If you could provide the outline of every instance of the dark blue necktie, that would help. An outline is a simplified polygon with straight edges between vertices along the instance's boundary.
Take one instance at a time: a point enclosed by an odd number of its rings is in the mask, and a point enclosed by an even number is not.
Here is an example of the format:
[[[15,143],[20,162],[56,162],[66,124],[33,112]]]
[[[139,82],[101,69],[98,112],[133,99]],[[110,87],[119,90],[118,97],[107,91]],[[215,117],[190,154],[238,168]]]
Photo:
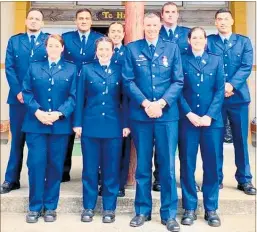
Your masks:
[[[119,48],[117,47],[114,49],[115,53],[118,53],[119,52]]]
[[[173,37],[173,33],[172,29],[169,29],[169,40],[172,41]]]
[[[82,41],[81,54],[84,53],[85,53],[86,41],[86,36],[84,35],[82,35]]]
[[[151,55],[152,58],[153,56],[155,51],[155,47],[152,43],[149,47]]]
[[[52,63],[51,63],[50,67],[51,65],[50,70],[51,75],[52,74],[56,66],[56,63],[54,62]],[[51,85],[54,85],[54,78],[52,77]]]
[[[226,49],[228,46],[228,40],[226,39],[224,39],[224,44]]]
[[[106,65],[102,65],[103,70],[106,72],[107,72],[107,70],[108,66]]]
[[[35,43],[35,35],[31,35],[30,37],[31,39],[30,44],[31,42],[31,53],[33,56],[33,51]]]
[[[118,57],[119,48],[116,47],[114,50],[114,59],[117,59]]]
[[[201,62],[201,56],[196,56],[196,60],[198,64],[199,66]]]

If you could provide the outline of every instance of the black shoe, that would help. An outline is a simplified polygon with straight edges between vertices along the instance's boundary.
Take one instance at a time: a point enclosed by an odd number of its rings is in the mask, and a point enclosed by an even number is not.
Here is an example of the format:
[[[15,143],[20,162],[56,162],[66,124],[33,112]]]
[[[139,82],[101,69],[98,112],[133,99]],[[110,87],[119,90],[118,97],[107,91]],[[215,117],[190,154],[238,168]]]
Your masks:
[[[0,194],[3,194],[8,193],[13,190],[20,189],[20,183],[10,183],[6,181],[4,181],[4,182],[1,186]]]
[[[93,219],[94,215],[94,211],[91,209],[84,209],[81,215],[81,221],[84,222],[91,222]]]
[[[220,218],[219,217],[216,212],[217,211],[208,211],[206,212],[205,213],[204,218],[207,222],[208,220],[208,225],[214,227],[219,227],[221,224]]]
[[[140,215],[136,215],[130,222],[130,226],[134,227],[138,227],[143,225],[145,221],[149,221],[151,220],[151,216]]]
[[[115,213],[114,211],[106,210],[107,211],[103,211],[103,215],[102,222],[105,223],[111,223],[115,221]]]
[[[31,211],[29,211],[26,216],[26,222],[29,223],[36,223],[38,222],[38,218],[41,216],[41,212]]]
[[[247,182],[249,183],[239,184],[238,184],[237,188],[242,191],[244,191],[245,194],[250,195],[256,195],[256,188],[253,188],[255,187],[251,184],[253,183]]]
[[[185,210],[185,211],[182,217],[181,222],[182,225],[189,225],[189,226],[193,224],[195,219],[196,221],[197,219],[197,215],[196,215],[194,210]]]
[[[124,197],[125,195],[125,189],[123,188],[121,188],[118,193],[118,197]]]
[[[155,180],[153,184],[152,190],[155,191],[160,192],[161,188],[160,182]]]
[[[166,225],[168,231],[174,232],[178,232],[180,231],[180,227],[176,220],[172,218],[171,218],[167,220],[163,220],[160,222],[164,225]]]
[[[54,210],[46,210],[44,213],[44,221],[47,222],[54,222],[56,220],[57,216],[56,211]]]
[[[195,182],[196,192],[201,192],[201,190],[200,186],[196,183]]]
[[[70,180],[71,179],[69,174],[64,173],[62,177],[61,183],[62,182],[69,182]]]
[[[98,192],[98,196],[102,196],[102,186],[100,186]]]
[[[223,189],[224,185],[223,187],[223,183],[221,183],[220,185],[219,183],[219,188],[220,190]]]

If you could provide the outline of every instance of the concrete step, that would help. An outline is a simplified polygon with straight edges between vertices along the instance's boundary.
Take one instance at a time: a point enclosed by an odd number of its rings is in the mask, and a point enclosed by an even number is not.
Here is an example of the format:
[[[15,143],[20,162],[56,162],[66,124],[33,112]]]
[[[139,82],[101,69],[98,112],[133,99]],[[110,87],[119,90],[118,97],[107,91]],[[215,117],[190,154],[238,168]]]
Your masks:
[[[255,196],[248,196],[243,193],[232,186],[225,186],[223,190],[220,191],[219,210],[220,214],[226,215],[239,214],[255,214],[255,208],[256,210],[255,201]],[[82,209],[82,193],[81,182],[78,180],[73,180],[67,183],[63,183],[61,187],[60,199],[58,208],[58,212],[65,213],[80,213]],[[27,211],[28,203],[28,188],[27,187],[17,190],[13,191],[8,194],[1,195],[1,212],[18,213],[22,213]],[[126,189],[126,196],[123,198],[118,198],[117,212],[126,213],[134,213],[134,202],[135,190],[131,189]],[[158,213],[160,206],[160,193],[152,191],[153,205],[153,213]],[[199,200],[198,207],[199,214],[203,214],[204,212],[202,197],[201,191],[198,195]],[[99,212],[102,210],[102,198],[98,196],[98,199],[96,211]],[[182,189],[178,188],[179,200],[179,214],[183,213],[182,212],[181,205],[181,190]]]
[[[225,153],[224,158],[224,189],[220,191],[219,209],[220,215],[231,215],[235,214],[240,215],[244,214],[245,215],[255,214],[256,202],[255,196],[249,196],[244,194],[243,192],[236,189],[237,184],[234,177],[234,174],[236,170],[234,162],[234,153],[232,145],[225,145],[224,148]],[[82,208],[82,185],[81,181],[82,163],[82,157],[76,154],[72,159],[73,165],[72,163],[71,181],[67,183],[62,183],[61,188],[60,199],[58,208],[58,212],[65,213],[80,213]],[[24,156],[24,161],[21,176],[21,189],[13,191],[8,194],[1,195],[1,212],[18,213],[26,212],[28,207],[28,172],[26,164],[27,149],[25,147]],[[135,190],[131,189],[126,189],[126,197],[118,199],[117,212],[128,213],[134,212],[134,200]],[[5,170],[8,160],[10,145],[1,145],[1,183],[3,182]],[[255,171],[256,163],[255,148],[249,145],[249,149],[251,168],[253,176],[253,183],[256,187],[256,175]],[[195,175],[197,183],[202,184],[202,166],[201,157],[199,153]],[[176,174],[178,186],[179,206],[179,213],[182,214],[181,205],[181,189],[179,185],[179,174],[180,166],[179,159],[176,157]],[[156,192],[152,192],[153,202],[153,213],[159,213],[160,203],[160,194]],[[203,215],[203,210],[202,193],[198,193],[199,202],[198,207],[199,213]],[[97,205],[97,212],[101,211],[101,197],[99,197]]]

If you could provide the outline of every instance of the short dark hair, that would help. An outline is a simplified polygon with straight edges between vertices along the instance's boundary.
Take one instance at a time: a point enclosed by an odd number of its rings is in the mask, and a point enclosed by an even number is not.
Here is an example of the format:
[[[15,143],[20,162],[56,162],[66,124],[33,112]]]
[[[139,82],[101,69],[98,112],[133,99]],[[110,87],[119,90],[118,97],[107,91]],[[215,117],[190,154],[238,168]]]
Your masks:
[[[87,8],[82,8],[76,11],[76,19],[78,15],[78,14],[84,12],[88,12],[92,18],[92,12]]]
[[[178,8],[177,4],[173,2],[168,2],[164,4],[161,9],[161,11],[162,15],[165,7],[165,6],[172,5],[172,6],[176,6],[177,10],[178,11],[179,11]]]
[[[217,18],[218,14],[223,13],[228,13],[232,16],[231,17],[233,17],[232,14],[232,12],[227,8],[222,8],[218,10],[215,14],[215,20]]]
[[[109,25],[108,30],[108,34],[110,31],[110,29],[112,25],[117,24],[121,25],[123,29],[124,32],[125,30],[124,25],[120,22],[113,22]]]
[[[33,11],[37,11],[41,13],[42,17],[42,21],[44,19],[44,15],[42,11],[40,9],[36,8],[30,8],[27,13],[26,15],[26,19],[28,17],[29,13]]]
[[[112,51],[114,48],[114,43],[113,42],[109,37],[106,36],[102,37],[96,40],[96,50],[100,42],[107,42],[111,43],[112,47]]]
[[[203,33],[205,38],[207,38],[206,31],[201,27],[198,26],[196,27],[191,28],[188,34],[188,39],[191,39],[192,33],[197,30],[201,30]]]
[[[57,40],[61,43],[62,46],[64,46],[64,42],[62,38],[59,34],[53,34],[49,35],[45,42],[46,47],[50,38],[53,38]]]

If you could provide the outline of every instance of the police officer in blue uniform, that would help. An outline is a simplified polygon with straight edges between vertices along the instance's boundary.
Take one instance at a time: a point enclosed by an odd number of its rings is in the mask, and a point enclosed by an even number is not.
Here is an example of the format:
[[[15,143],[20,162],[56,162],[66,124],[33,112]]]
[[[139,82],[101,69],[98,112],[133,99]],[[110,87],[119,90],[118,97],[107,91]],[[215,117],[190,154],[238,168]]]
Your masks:
[[[162,7],[161,13],[162,21],[163,24],[160,31],[160,36],[165,40],[171,41],[175,43],[179,46],[181,54],[185,53],[188,49],[188,45],[187,38],[190,29],[186,27],[180,26],[177,25],[179,16],[178,8],[176,4],[177,3],[170,2],[166,2]],[[154,161],[155,169],[153,173],[155,179],[153,183],[153,190],[156,191],[160,191],[161,186],[159,180],[159,171],[156,152],[155,151],[154,157]],[[200,187],[196,184],[197,191],[200,191]]]
[[[179,11],[177,6],[176,3],[171,2],[167,2],[162,6],[161,15],[163,22],[163,24],[160,31],[160,35],[164,40],[168,40],[173,42],[177,44],[179,47],[181,54],[186,53],[188,49],[188,44],[187,37],[190,30],[189,28],[181,26],[178,26]]]
[[[118,22],[114,22],[110,24],[108,31],[108,36],[112,41],[114,45],[114,52],[111,61],[122,66],[124,62],[124,57],[125,47],[122,43],[125,34],[124,31],[124,27],[122,23]],[[128,136],[123,138],[122,149],[122,153],[120,167],[120,186],[119,190],[118,197],[124,197],[125,195],[125,186],[127,182],[128,175],[129,169],[130,156],[131,146],[131,137],[130,135]],[[99,191],[99,192],[100,197],[102,193],[102,189],[100,186]]]
[[[83,210],[81,217],[81,222],[92,222],[98,194],[98,168],[101,167],[102,189],[103,211],[103,223],[110,223],[114,222],[117,197],[119,189],[120,165],[120,160],[122,149],[122,137],[126,137],[131,132],[128,128],[127,111],[127,100],[122,94],[122,83],[121,66],[110,61],[113,53],[113,44],[111,39],[107,37],[103,37],[96,41],[96,53],[98,60],[87,64],[83,65],[78,82],[76,107],[74,123],[74,130],[78,136],[81,136],[81,141],[83,157],[83,171],[82,175],[83,191]]]
[[[134,142],[137,153],[136,186],[135,208],[136,214],[134,218],[130,221],[130,226],[137,227],[143,225],[145,221],[151,220],[152,202],[151,192],[152,166],[153,147],[155,145],[157,153],[157,157],[160,168],[161,200],[161,207],[160,211],[162,224],[166,225],[169,231],[179,231],[180,227],[176,220],[177,206],[177,191],[175,173],[175,153],[177,145],[178,135],[178,124],[179,114],[177,105],[177,101],[183,86],[183,77],[182,66],[179,48],[176,44],[169,41],[165,41],[159,37],[159,33],[161,26],[160,17],[154,13],[147,13],[144,17],[144,27],[145,39],[139,40],[131,43],[126,46],[125,59],[123,70],[124,86],[129,99],[129,112],[132,138]]]
[[[45,42],[47,35],[41,32],[41,28],[43,25],[43,15],[41,11],[36,9],[30,9],[26,18],[26,22],[27,32],[15,35],[10,38],[7,47],[5,65],[6,75],[10,88],[7,103],[9,104],[10,124],[11,133],[12,135],[10,155],[5,176],[5,180],[1,187],[1,194],[7,193],[13,190],[20,188],[20,174],[22,167],[23,151],[25,140],[25,135],[21,130],[26,111],[26,107],[24,105],[24,101],[21,93],[22,89],[22,82],[25,75],[31,62],[46,60],[47,56],[45,48]]]
[[[249,88],[248,90],[247,79],[251,73],[253,62],[253,49],[249,38],[241,35],[232,33],[233,18],[231,12],[227,9],[221,9],[215,13],[215,24],[218,30],[218,34],[208,35],[208,49],[212,52],[221,55],[224,61],[225,79],[225,98],[222,111],[224,123],[225,124],[228,116],[231,124],[233,143],[235,151],[235,161],[237,169],[235,176],[238,183],[238,189],[249,195],[256,195],[256,190],[251,182],[252,178],[250,168],[247,137],[248,137],[248,115],[250,99]],[[223,146],[219,161],[219,179],[220,189],[223,186]]]
[[[85,8],[81,8],[76,13],[76,18],[75,22],[78,30],[65,33],[62,36],[65,44],[64,49],[64,58],[69,61],[75,64],[77,67],[78,72],[80,72],[82,65],[95,59],[95,43],[97,39],[103,36],[102,34],[95,32],[91,30],[92,22],[92,15],[90,10]],[[74,133],[70,136],[69,143],[66,158],[64,166],[64,171],[63,175],[62,182],[70,181],[70,174],[72,159],[72,153],[75,137]]]
[[[188,38],[191,48],[189,52],[182,55],[182,59],[184,78],[184,85],[179,103],[180,108],[179,141],[180,171],[180,176],[182,192],[182,205],[185,210],[181,222],[184,225],[192,225],[197,218],[195,211],[197,208],[197,192],[195,188],[195,176],[196,162],[198,150],[199,144],[203,163],[203,183],[202,187],[205,212],[205,220],[207,220],[209,225],[215,227],[220,226],[220,219],[216,212],[218,205],[219,182],[218,173],[218,161],[221,150],[221,143],[223,123],[221,110],[224,97],[224,74],[222,57],[205,51],[205,47],[207,43],[206,32],[200,27],[195,27],[188,33]]]
[[[27,161],[29,177],[29,211],[25,220],[29,223],[36,223],[44,211],[44,218],[45,222],[52,222],[56,220],[56,211],[59,197],[60,185],[62,177],[63,168],[69,135],[72,131],[72,119],[71,115],[75,108],[76,88],[77,71],[76,66],[61,59],[61,54],[64,48],[64,43],[60,35],[50,35],[46,42],[46,46],[48,57],[48,61],[32,63],[29,68],[24,80],[22,93],[24,98],[24,101],[28,109],[24,120],[22,129],[26,134],[26,141],[28,148],[28,161]]]

